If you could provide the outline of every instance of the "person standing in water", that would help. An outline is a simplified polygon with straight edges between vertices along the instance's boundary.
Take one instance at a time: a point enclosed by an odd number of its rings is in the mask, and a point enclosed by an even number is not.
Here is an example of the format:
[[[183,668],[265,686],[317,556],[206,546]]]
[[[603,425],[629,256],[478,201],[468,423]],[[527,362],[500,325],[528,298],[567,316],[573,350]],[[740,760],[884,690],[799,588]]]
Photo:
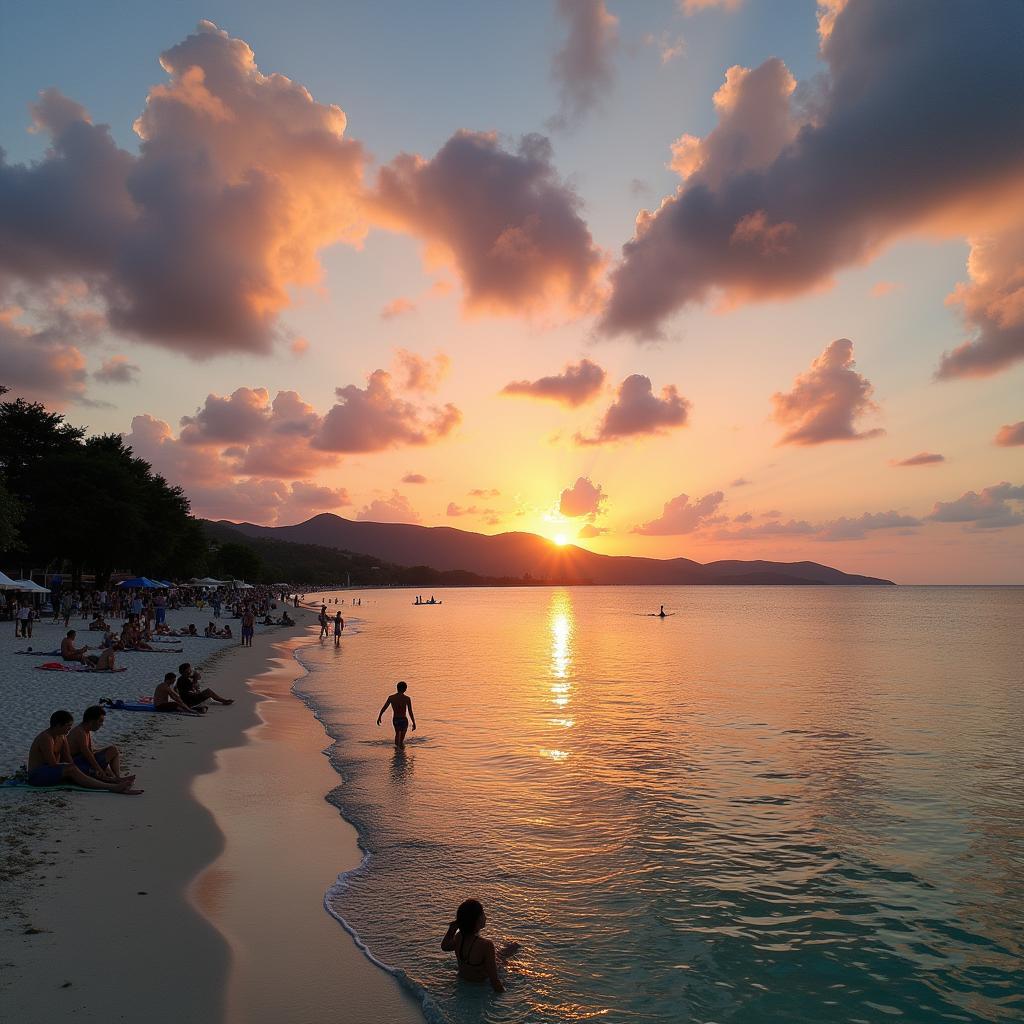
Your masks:
[[[334,621],[334,644],[336,647],[340,647],[341,635],[344,628],[344,622],[340,610],[335,614]]]
[[[495,993],[507,991],[498,974],[497,962],[506,960],[519,949],[518,944],[512,943],[497,952],[492,941],[482,938],[479,933],[486,925],[486,916],[482,905],[477,899],[467,899],[458,907],[455,920],[450,923],[441,944],[441,949],[446,952],[455,952],[458,965],[458,977],[469,982],[489,981]]]
[[[396,685],[396,692],[388,697],[378,716],[377,725],[381,725],[381,718],[389,706],[392,708],[395,734],[395,746],[403,747],[407,730],[411,719],[413,732],[417,729],[411,699],[406,695],[407,685],[403,680]]]

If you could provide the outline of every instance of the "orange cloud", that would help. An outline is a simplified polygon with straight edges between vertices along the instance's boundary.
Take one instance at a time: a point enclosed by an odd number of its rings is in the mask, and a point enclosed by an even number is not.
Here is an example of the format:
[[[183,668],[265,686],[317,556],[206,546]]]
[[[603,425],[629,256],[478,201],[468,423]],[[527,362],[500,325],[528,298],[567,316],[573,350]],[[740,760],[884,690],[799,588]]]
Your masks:
[[[1024,420],[1014,424],[1003,425],[997,433],[994,442],[997,445],[1006,447],[1024,445]]]
[[[604,369],[587,358],[582,358],[578,364],[566,366],[561,374],[542,377],[534,381],[523,380],[510,382],[502,389],[501,394],[513,396],[524,396],[555,401],[575,408],[596,396],[602,388],[606,375]]]
[[[885,432],[880,428],[863,431],[857,431],[856,423],[861,417],[878,409],[871,397],[873,389],[869,381],[854,369],[853,344],[847,339],[839,339],[829,344],[821,355],[812,362],[810,369],[796,378],[793,389],[787,393],[776,393],[772,398],[775,421],[789,428],[778,444],[814,445],[832,441],[863,440],[880,436]]]
[[[680,395],[674,385],[663,386],[660,398],[654,394],[650,378],[636,373],[626,378],[620,385],[615,399],[606,411],[593,437],[586,437],[581,434],[575,436],[576,444],[593,445],[613,442],[629,437],[660,435],[686,425],[690,409],[690,402]]]

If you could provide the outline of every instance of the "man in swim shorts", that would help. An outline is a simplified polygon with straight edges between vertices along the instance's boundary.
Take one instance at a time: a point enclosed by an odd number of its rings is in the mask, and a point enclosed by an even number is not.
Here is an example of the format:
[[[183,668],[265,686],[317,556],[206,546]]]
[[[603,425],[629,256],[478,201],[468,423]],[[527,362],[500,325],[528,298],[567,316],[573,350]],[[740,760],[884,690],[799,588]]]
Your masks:
[[[381,725],[381,718],[389,706],[393,709],[393,726],[395,730],[395,746],[403,747],[407,730],[411,719],[413,732],[417,729],[411,699],[406,695],[407,685],[403,680],[396,685],[396,692],[388,697],[378,716],[377,725]]]
[[[74,722],[73,716],[67,710],[59,710],[50,715],[50,726],[35,738],[30,749],[28,761],[28,785],[42,787],[69,784],[92,789],[102,789],[127,795],[139,795],[144,791],[132,788],[134,777],[130,776],[115,782],[108,782],[91,776],[82,771],[72,760],[67,739]]]
[[[168,672],[161,683],[155,688],[153,699],[154,711],[159,712],[181,713],[192,715],[199,715],[206,712],[206,706],[198,706],[194,709],[189,707],[182,699],[175,688],[176,676],[174,672]]]
[[[84,773],[98,779],[109,782],[119,782],[123,777],[120,772],[120,755],[117,747],[112,745],[94,751],[91,734],[101,728],[105,720],[105,711],[100,705],[92,705],[84,711],[81,723],[71,729],[67,737],[67,744],[73,763]]]

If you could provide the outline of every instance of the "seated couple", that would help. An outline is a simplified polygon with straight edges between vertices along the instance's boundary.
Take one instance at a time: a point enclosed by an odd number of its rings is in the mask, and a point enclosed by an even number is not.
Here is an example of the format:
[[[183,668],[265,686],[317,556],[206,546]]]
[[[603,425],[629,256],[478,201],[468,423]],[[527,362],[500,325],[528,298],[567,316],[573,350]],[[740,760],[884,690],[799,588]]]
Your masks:
[[[226,623],[222,630],[218,630],[213,621],[210,621],[204,632],[205,638],[225,638],[230,639],[234,637],[230,626]]]
[[[94,705],[86,709],[81,723],[75,727],[73,716],[66,710],[55,711],[50,717],[50,726],[35,738],[30,749],[28,761],[28,785],[44,787],[66,784],[92,789],[102,789],[127,795],[140,795],[144,790],[133,788],[135,775],[121,775],[119,751],[113,745],[95,751],[92,744],[92,734],[103,725],[105,714],[103,707]]]
[[[208,699],[223,705],[231,705],[234,700],[221,697],[209,688],[199,689],[201,674],[199,670],[193,669],[189,663],[183,663],[179,668],[179,674],[176,678],[173,672],[166,673],[163,680],[154,690],[153,705],[155,711],[191,714],[201,714],[207,711],[205,704]]]
[[[88,645],[80,647],[75,646],[76,631],[72,629],[61,642],[60,653],[63,661],[83,664],[97,671],[113,671],[115,667],[115,654],[112,648],[104,650],[98,655],[88,655]]]

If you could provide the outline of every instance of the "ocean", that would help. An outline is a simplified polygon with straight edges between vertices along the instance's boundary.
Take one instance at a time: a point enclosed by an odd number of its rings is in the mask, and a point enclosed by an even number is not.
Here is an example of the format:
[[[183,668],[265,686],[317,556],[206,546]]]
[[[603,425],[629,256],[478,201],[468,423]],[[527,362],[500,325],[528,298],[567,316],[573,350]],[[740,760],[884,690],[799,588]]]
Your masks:
[[[339,606],[349,621],[341,647],[311,645],[298,655],[310,671],[296,686],[335,740],[328,754],[340,778],[329,798],[356,827],[367,855],[361,868],[338,879],[324,903],[376,960],[416,993],[430,1022],[747,1022],[1011,1021],[1024,1015],[1024,588],[583,587],[445,590],[440,605],[417,608],[411,591],[365,591],[362,607]],[[459,901],[472,896],[485,903],[489,938],[523,945],[508,969],[504,996],[456,980],[454,956],[438,946]],[[378,728],[376,714],[399,679],[407,681],[419,727],[403,752],[394,750],[389,711]]]

